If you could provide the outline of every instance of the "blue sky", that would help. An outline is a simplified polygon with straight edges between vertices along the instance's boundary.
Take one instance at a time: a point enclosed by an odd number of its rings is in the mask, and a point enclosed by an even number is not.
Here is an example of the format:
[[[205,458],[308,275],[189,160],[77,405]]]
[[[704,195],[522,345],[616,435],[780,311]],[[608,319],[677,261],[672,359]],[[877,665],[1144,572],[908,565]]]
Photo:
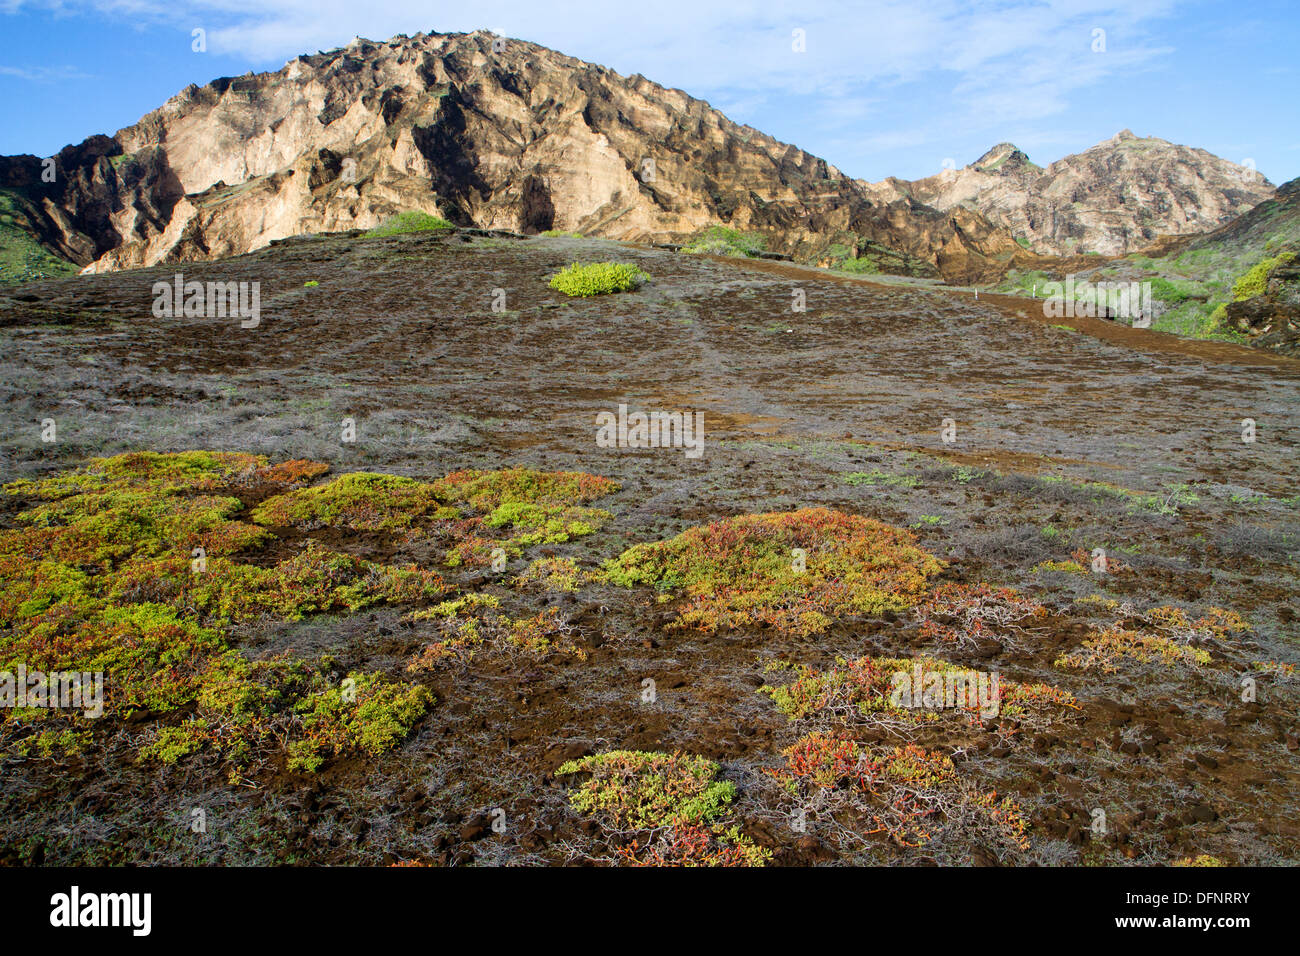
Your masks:
[[[382,41],[397,33],[485,29],[537,43],[702,97],[732,117],[822,157],[852,176],[917,178],[939,172],[946,160],[966,165],[999,141],[1013,141],[1042,165],[1128,129],[1209,150],[1237,163],[1249,159],[1276,184],[1300,175],[1300,124],[1296,124],[1300,7],[1295,0],[998,0],[979,4],[946,0],[651,0],[629,3],[395,0],[0,0],[0,152],[46,155],[96,132],[111,133],[131,123],[191,82],[278,68],[295,55],[345,45],[354,35]],[[191,50],[195,28],[206,30],[207,52]],[[796,30],[803,31],[804,52],[794,50]]]

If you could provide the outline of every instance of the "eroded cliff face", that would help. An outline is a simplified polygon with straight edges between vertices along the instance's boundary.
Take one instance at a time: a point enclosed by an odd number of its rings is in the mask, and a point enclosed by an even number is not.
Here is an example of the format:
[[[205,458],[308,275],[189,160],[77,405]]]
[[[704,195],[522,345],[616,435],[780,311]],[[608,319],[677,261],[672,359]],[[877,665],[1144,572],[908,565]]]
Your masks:
[[[998,274],[1015,248],[1011,234],[969,209],[939,212],[904,196],[874,203],[858,184],[825,161],[730,120],[704,102],[637,76],[627,77],[539,46],[480,33],[397,37],[383,44],[358,40],[342,50],[296,58],[279,71],[189,87],[132,126],[73,148],[52,194],[41,201],[49,243],[92,271],[232,255],[296,234],[371,227],[402,210],[426,210],[459,224],[532,233],[551,228],[619,239],[672,242],[715,222],[766,234],[769,248],[811,258],[832,236],[850,233],[923,261],[952,281],[973,281]],[[40,161],[16,156],[28,181]]]
[[[25,218],[24,227],[52,252],[84,266],[131,238],[150,236],[165,227],[177,202],[183,198],[183,189],[167,168],[165,153],[156,148],[143,149],[131,164],[122,164],[122,146],[114,139],[98,134],[45,160],[31,155],[0,157],[0,187],[16,200],[16,212]]]
[[[1047,255],[1105,254],[1120,255],[1149,246],[1160,237],[1204,233],[1223,225],[1274,194],[1274,186],[1254,171],[1206,152],[1155,138],[1139,138],[1126,129],[1108,141],[1040,168],[1011,143],[998,144],[973,164],[915,181],[892,179],[864,186],[865,195],[879,202],[909,197],[944,211],[964,206],[974,210],[1028,242],[1033,251]]]

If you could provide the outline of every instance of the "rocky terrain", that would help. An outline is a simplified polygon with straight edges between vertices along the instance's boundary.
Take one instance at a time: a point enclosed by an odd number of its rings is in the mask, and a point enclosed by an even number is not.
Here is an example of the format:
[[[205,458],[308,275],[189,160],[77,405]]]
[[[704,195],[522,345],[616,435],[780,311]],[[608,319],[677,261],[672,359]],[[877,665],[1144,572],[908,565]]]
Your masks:
[[[1068,256],[1082,254],[1120,255],[1146,248],[1162,237],[1206,233],[1227,223],[1273,195],[1274,186],[1254,170],[1216,157],[1208,152],[1123,130],[1111,139],[1040,168],[1025,153],[1010,143],[999,143],[970,165],[911,182],[892,178],[865,186],[868,197],[884,203],[908,197],[944,212],[966,206],[1011,231],[1030,250],[1045,255]]]
[[[376,239],[357,232],[290,239],[236,258],[182,264],[187,282],[260,282],[261,320],[155,312],[176,264],[37,282],[1,294],[0,672],[17,665],[108,671],[103,715],[5,709],[0,727],[0,864],[575,864],[1281,864],[1297,862],[1300,544],[1295,468],[1299,363],[1280,355],[1089,319],[1047,321],[1033,300],[871,282],[780,262],[701,256],[589,238],[507,236],[445,229]],[[597,424],[620,409],[701,414],[703,450],[602,444]],[[573,261],[616,260],[650,276],[632,292],[570,300],[547,279]],[[893,700],[890,686],[912,674],[1002,681],[991,708]]]

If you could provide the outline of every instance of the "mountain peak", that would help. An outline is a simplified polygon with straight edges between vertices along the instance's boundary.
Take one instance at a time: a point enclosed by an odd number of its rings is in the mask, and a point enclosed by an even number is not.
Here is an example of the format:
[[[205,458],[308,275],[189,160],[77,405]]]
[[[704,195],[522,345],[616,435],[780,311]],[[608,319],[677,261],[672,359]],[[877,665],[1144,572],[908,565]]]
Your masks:
[[[369,229],[402,212],[425,212],[461,225],[533,234],[555,229],[617,239],[679,242],[716,223],[764,235],[772,252],[809,257],[851,233],[854,243],[873,242],[961,282],[1004,268],[1021,244],[1044,254],[1122,253],[1166,235],[1200,232],[1226,222],[1274,192],[1271,185],[1212,155],[1122,131],[1111,140],[1041,170],[1013,142],[999,142],[960,174],[871,185],[849,179],[825,161],[733,121],[690,95],[487,30],[466,34],[426,34],[375,41],[355,36],[344,49],[295,58],[278,71],[215,80],[204,87],[191,86],[133,125],[63,156],[54,185],[45,182],[35,157],[0,158],[0,183],[22,185],[36,236],[58,254],[97,271],[239,254],[300,233]]]
[[[972,167],[988,172],[995,171],[1006,172],[1024,167],[1031,164],[1027,154],[1010,142],[1003,142],[994,146],[973,163]]]
[[[1123,129],[1109,139],[1039,169],[1011,142],[999,142],[959,175],[937,175],[913,182],[895,181],[877,192],[883,199],[897,193],[943,211],[959,207],[975,209],[995,224],[1008,228],[1027,247],[1040,254],[1065,256],[1089,252],[1115,256],[1150,245],[1163,235],[1175,236],[1199,233],[1222,226],[1274,194],[1274,187],[1261,175],[1244,175],[1241,167],[1208,153]]]

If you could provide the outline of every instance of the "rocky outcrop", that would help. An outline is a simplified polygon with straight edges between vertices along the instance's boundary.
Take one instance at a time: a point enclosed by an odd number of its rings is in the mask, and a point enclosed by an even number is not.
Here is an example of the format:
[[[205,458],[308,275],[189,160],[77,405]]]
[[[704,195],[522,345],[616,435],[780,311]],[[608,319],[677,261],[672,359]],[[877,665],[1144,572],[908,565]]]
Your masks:
[[[1155,138],[1139,138],[1126,129],[1108,141],[1040,168],[1011,143],[1000,143],[970,165],[914,181],[891,179],[863,186],[868,197],[880,202],[909,197],[945,212],[960,207],[976,210],[994,223],[1005,227],[1035,252],[1047,255],[1105,254],[1120,255],[1150,246],[1163,236],[1180,236],[1208,232],[1230,221],[1274,194],[1274,187],[1258,173],[1208,153]]]
[[[1191,251],[1222,260],[1235,253],[1239,260],[1253,261],[1259,284],[1251,289],[1241,289],[1248,281],[1234,285],[1234,292],[1244,296],[1228,304],[1224,324],[1251,338],[1251,345],[1300,356],[1300,178],[1278,187],[1277,195],[1228,225],[1188,246]]]
[[[1275,269],[1270,276],[1266,293],[1246,300],[1231,303],[1227,306],[1225,324],[1251,337],[1251,345],[1300,357],[1300,263],[1293,261]]]
[[[713,223],[764,234],[770,249],[809,259],[835,235],[849,235],[921,262],[951,281],[977,281],[998,275],[1016,247],[1010,234],[971,209],[935,210],[907,196],[873,202],[858,183],[815,156],[727,119],[708,104],[638,76],[628,77],[532,44],[476,33],[398,37],[382,44],[359,40],[339,51],[299,57],[277,72],[217,80],[203,87],[191,86],[131,127],[76,147],[84,155],[42,205],[52,243],[92,271],[238,254],[296,234],[372,227],[397,212],[421,209],[462,225],[533,233],[552,228],[627,240],[676,242]]]
[[[69,146],[48,160],[29,155],[0,157],[0,187],[17,200],[18,212],[26,218],[25,228],[54,253],[84,266],[122,243],[125,236],[146,234],[168,220],[172,206],[181,193],[174,179],[167,176],[164,157],[152,151],[126,169],[118,170],[122,149],[115,139],[97,134],[77,146]],[[148,223],[137,227],[136,220],[143,217]]]

